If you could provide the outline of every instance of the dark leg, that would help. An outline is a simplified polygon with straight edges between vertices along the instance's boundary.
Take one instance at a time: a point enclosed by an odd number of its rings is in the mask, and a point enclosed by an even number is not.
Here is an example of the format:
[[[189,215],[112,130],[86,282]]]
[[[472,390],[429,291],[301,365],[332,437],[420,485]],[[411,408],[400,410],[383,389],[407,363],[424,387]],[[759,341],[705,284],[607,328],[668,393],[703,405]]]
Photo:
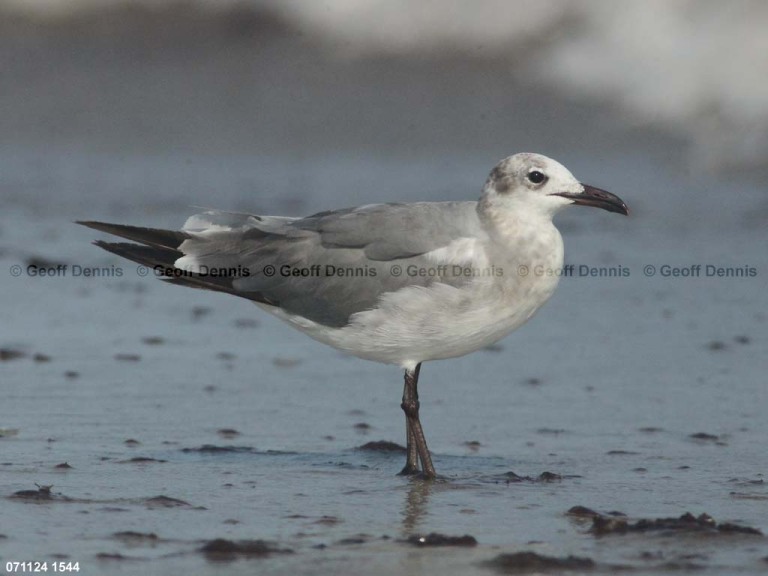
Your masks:
[[[400,472],[400,476],[412,476],[419,473],[419,453],[416,449],[416,439],[413,435],[413,430],[411,427],[411,421],[405,409],[406,400],[411,396],[408,390],[408,371],[405,374],[405,383],[403,387],[403,401],[400,405],[405,413],[405,435],[407,451],[406,454],[405,466]],[[417,378],[421,364],[416,367]]]
[[[401,405],[406,417],[407,449],[407,462],[401,474],[414,474],[418,472],[418,460],[421,460],[421,471],[423,476],[428,479],[435,478],[436,474],[431,459],[422,427],[419,418],[419,404],[417,386],[421,363],[412,371],[406,369],[403,396]]]
[[[405,467],[401,470],[400,475],[414,475],[420,473],[418,462],[418,452],[416,448],[415,440],[412,431],[408,417],[406,415],[406,428],[407,450],[407,458]],[[405,393],[404,391],[403,402],[405,402]]]

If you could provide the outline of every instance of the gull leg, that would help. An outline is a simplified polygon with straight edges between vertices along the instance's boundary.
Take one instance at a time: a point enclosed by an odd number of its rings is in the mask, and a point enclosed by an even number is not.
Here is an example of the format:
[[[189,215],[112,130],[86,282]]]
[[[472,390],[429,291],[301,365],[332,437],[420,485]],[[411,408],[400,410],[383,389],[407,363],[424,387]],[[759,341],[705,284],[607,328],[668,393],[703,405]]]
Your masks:
[[[419,468],[418,453],[413,432],[407,414],[405,419],[406,427],[407,449],[407,457],[406,464],[399,474],[402,475],[414,475],[419,473]],[[403,403],[405,403],[405,392],[404,390]]]
[[[406,417],[407,447],[407,462],[401,474],[414,474],[418,472],[418,460],[421,460],[421,471],[423,476],[428,479],[435,478],[436,474],[427,445],[422,426],[419,417],[419,404],[417,387],[421,364],[418,364],[413,371],[409,370],[405,372],[403,397],[401,405]]]

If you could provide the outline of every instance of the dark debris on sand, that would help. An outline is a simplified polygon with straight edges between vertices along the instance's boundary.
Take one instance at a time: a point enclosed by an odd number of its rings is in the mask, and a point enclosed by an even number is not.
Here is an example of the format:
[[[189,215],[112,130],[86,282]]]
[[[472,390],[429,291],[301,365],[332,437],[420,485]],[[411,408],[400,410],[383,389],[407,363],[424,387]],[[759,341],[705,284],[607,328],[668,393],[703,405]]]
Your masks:
[[[570,556],[563,558],[545,556],[531,551],[501,554],[491,560],[484,562],[485,565],[499,572],[507,574],[551,573],[558,574],[564,571],[590,571],[596,568],[595,562],[589,558]]]
[[[569,509],[566,513],[566,515],[576,518],[586,518],[590,519],[601,516],[619,517],[626,518],[626,514],[616,511],[608,512],[604,514],[584,506],[577,505]]]
[[[709,515],[705,513],[695,516],[689,512],[677,517],[646,519],[641,519],[631,523],[627,518],[609,516],[596,513],[592,518],[592,525],[589,531],[598,536],[617,534],[657,532],[662,533],[692,533],[717,535],[722,534],[736,534],[762,536],[762,532],[758,529],[731,523],[718,523]]]
[[[479,441],[473,440],[471,441],[465,441],[462,445],[473,452],[475,452],[479,451],[482,446],[482,445]]]
[[[233,561],[239,558],[263,558],[275,554],[289,554],[294,552],[290,549],[281,549],[268,542],[261,540],[247,540],[233,541],[220,538],[206,542],[198,551],[205,555],[207,560],[217,562],[228,562]]]
[[[710,351],[721,351],[726,349],[727,345],[723,342],[718,340],[710,341],[707,345],[707,349]]]
[[[60,495],[53,494],[52,490],[53,486],[51,485],[42,485],[36,484],[38,490],[25,490],[17,491],[8,498],[30,502],[68,501],[71,499]]]
[[[260,452],[256,449],[249,446],[222,446],[206,444],[196,448],[182,448],[181,451],[185,453],[206,453],[210,454],[229,453],[242,453],[255,454]]]
[[[119,553],[97,553],[95,556],[97,560],[104,561],[122,561],[135,560],[135,558],[131,558]]]
[[[209,307],[201,306],[196,306],[192,308],[191,313],[192,319],[196,321],[210,314],[213,311]]]
[[[333,526],[338,524],[342,522],[342,520],[335,516],[329,515],[323,515],[318,519],[313,522],[313,524],[329,526]]]
[[[521,476],[511,471],[509,471],[498,477],[500,479],[496,482],[505,482],[506,484],[521,483],[549,483],[558,482],[563,480],[563,476],[547,471],[543,472],[536,477],[526,476]]]
[[[434,532],[427,535],[411,535],[403,542],[419,547],[473,547],[478,544],[476,539],[472,535],[454,536],[450,536]]]
[[[224,446],[209,444],[205,444],[196,448],[187,447],[179,449],[184,453],[194,453],[210,455],[220,455],[243,454],[266,456],[282,456],[295,454],[294,452],[277,450],[262,450],[249,446],[234,446],[230,445]]]
[[[358,447],[357,450],[376,452],[387,452],[406,453],[406,447],[390,441],[381,440],[379,441],[374,441],[368,442]]]
[[[336,542],[337,545],[349,546],[350,545],[359,545],[366,544],[370,540],[370,536],[364,534],[360,534],[360,535],[348,537],[342,539]]]
[[[156,533],[145,533],[133,531],[120,531],[112,534],[112,537],[127,543],[156,543],[159,539]]]
[[[185,501],[163,495],[158,496],[146,499],[145,504],[151,508],[163,508],[186,507],[191,507],[191,504]]]
[[[53,260],[42,256],[36,255],[30,255],[25,259],[26,267],[43,268],[55,268],[62,267],[66,268],[70,265],[66,262]]]
[[[10,361],[26,357],[27,355],[26,353],[20,350],[13,349],[9,348],[0,348],[0,361]]]
[[[721,442],[721,438],[717,435],[712,434],[704,432],[694,433],[689,435],[689,438],[699,441],[712,442],[718,443]]]
[[[28,501],[49,501],[53,499],[50,488],[45,487],[37,490],[23,490],[15,492],[10,498]]]

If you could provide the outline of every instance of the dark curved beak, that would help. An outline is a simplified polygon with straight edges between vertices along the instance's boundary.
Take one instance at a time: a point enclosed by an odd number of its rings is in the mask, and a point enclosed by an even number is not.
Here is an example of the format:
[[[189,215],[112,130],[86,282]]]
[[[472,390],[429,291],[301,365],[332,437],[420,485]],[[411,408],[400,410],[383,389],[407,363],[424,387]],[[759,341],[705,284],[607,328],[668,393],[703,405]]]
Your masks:
[[[552,195],[558,195],[573,200],[575,204],[600,208],[612,212],[628,215],[629,211],[627,205],[617,196],[609,192],[588,185],[582,184],[584,188],[583,193],[556,193]]]

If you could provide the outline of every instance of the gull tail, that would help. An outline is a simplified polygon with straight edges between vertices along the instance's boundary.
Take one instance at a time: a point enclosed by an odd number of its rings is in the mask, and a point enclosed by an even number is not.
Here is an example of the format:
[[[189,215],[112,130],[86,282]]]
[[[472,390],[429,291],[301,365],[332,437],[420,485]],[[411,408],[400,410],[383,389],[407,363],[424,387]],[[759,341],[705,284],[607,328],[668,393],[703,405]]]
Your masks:
[[[154,268],[159,267],[173,269],[175,261],[184,255],[181,252],[171,249],[149,246],[144,246],[132,243],[114,243],[102,241],[93,241],[94,245],[114,254],[150,268]]]
[[[114,254],[155,270],[158,275],[164,276],[163,280],[172,284],[226,293],[277,307],[278,303],[268,298],[260,292],[238,290],[234,285],[234,278],[226,276],[203,275],[176,267],[175,262],[185,255],[179,248],[183,242],[191,237],[188,233],[181,231],[174,231],[91,221],[77,221],[78,224],[139,243],[94,241],[94,245]]]

